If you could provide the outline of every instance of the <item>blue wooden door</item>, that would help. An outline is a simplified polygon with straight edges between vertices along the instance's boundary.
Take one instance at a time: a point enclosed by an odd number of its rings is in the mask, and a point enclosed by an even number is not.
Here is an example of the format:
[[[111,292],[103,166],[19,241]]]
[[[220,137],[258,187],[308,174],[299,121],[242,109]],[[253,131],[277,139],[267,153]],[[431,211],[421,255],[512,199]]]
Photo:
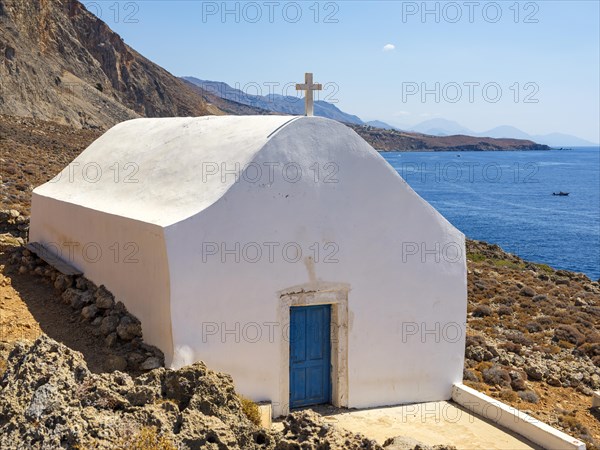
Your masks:
[[[330,305],[318,305],[315,306],[291,307],[290,314],[290,408],[326,403],[330,403],[331,391],[330,356],[331,352],[330,335],[330,328],[331,310]]]

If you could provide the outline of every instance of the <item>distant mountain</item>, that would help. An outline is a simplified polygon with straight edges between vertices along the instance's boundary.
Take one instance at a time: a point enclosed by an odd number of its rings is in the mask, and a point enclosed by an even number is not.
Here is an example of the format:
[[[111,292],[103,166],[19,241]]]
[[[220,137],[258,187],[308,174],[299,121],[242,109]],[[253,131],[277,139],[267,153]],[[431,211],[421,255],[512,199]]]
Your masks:
[[[515,127],[511,126],[500,126],[487,131],[481,133],[477,133],[477,135],[484,135],[489,137],[500,138],[505,138],[509,137],[516,138],[529,139],[532,137],[523,131]]]
[[[365,125],[372,126],[372,127],[384,129],[389,130],[397,130],[401,129],[393,126],[381,121],[377,120],[372,120],[374,121],[365,122]]]
[[[510,126],[500,126],[482,133],[477,133],[478,136],[485,136],[499,138],[505,138],[509,137],[513,138],[528,139],[554,147],[585,146],[589,146],[598,145],[591,142],[572,135],[558,133],[554,133],[543,135],[531,135],[517,128]]]
[[[553,147],[593,146],[598,144],[568,134],[554,133],[543,135],[531,135],[513,126],[500,126],[484,132],[476,132],[462,126],[456,122],[444,119],[433,119],[421,123],[415,126],[406,128],[408,130],[436,136],[467,135],[473,136],[497,138],[519,139],[530,140]]]
[[[0,0],[0,114],[31,117],[79,127],[105,128],[127,119],[143,116],[151,117],[168,116],[192,116],[223,113],[202,95],[181,80],[147,59],[130,47],[100,19],[92,14],[78,0]]]
[[[273,94],[264,96],[248,94],[223,82],[202,80],[194,77],[182,77],[182,78],[210,93],[228,100],[264,110],[293,115],[304,115],[304,102],[302,98]],[[314,105],[314,111],[316,116],[324,117],[346,123],[357,124],[363,124],[363,121],[357,116],[345,113],[334,105],[325,101],[316,101]]]
[[[597,146],[599,143],[594,143],[584,139],[571,135],[559,133],[550,133],[552,134],[540,135],[535,135],[530,138],[538,142],[554,147],[558,147]]]
[[[409,128],[409,130],[425,134],[436,136],[463,135],[474,135],[474,132],[453,121],[440,118],[436,118],[434,119],[430,119]]]

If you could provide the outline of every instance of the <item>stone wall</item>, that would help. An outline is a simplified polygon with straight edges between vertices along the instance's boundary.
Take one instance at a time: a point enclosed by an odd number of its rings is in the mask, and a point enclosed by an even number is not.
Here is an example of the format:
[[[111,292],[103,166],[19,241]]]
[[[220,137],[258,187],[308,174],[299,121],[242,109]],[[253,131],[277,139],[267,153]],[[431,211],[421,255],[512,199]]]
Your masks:
[[[132,371],[145,371],[164,366],[164,355],[158,348],[145,344],[143,340],[141,323],[137,318],[128,312],[124,304],[113,296],[104,286],[97,286],[83,276],[68,276],[61,273],[24,247],[16,247],[9,261],[16,266],[20,274],[30,273],[35,276],[45,278],[52,282],[62,301],[80,314],[82,319],[94,326],[94,333],[108,347],[116,350],[106,365],[109,370]]]

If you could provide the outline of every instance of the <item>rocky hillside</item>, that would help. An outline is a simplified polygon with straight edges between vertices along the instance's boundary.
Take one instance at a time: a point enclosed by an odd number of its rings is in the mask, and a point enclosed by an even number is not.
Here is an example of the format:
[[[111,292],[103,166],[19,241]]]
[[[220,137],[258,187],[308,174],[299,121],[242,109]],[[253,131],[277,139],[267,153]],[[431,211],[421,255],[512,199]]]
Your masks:
[[[67,125],[60,125],[56,123],[29,118],[0,115],[0,209],[13,209],[28,215],[31,199],[31,192],[33,188],[48,181],[67,165],[101,134],[99,130],[77,129]]]
[[[600,285],[583,274],[553,269],[546,265],[528,262],[505,252],[498,246],[474,241],[467,241],[468,273],[468,307],[466,352],[464,379],[466,384],[512,405],[586,442],[588,450],[600,447],[600,409],[591,407],[591,392],[600,389]]]
[[[529,140],[500,138],[478,137],[462,135],[444,136],[436,136],[396,130],[388,130],[365,125],[348,125],[377,150],[382,151],[477,151],[530,150],[550,150],[550,147]]]
[[[142,116],[192,116],[223,113],[210,103],[211,95],[202,96],[186,83],[142,56],[130,47],[102,21],[92,14],[77,0],[0,0],[0,114],[39,118],[78,127],[95,127],[106,128],[126,119]]]

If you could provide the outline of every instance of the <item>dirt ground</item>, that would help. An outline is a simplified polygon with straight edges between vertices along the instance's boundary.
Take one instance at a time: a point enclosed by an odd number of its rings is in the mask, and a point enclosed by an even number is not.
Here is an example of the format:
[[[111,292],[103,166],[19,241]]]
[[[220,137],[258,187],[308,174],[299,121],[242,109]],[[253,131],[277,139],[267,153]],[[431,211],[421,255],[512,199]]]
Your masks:
[[[90,370],[96,373],[105,372],[104,364],[111,351],[104,344],[103,337],[94,335],[98,328],[86,322],[66,304],[62,303],[53,286],[44,278],[28,274],[20,274],[8,264],[10,246],[3,244],[0,237],[0,358],[5,357],[11,343],[22,339],[33,340],[43,332],[52,338],[83,354]]]

